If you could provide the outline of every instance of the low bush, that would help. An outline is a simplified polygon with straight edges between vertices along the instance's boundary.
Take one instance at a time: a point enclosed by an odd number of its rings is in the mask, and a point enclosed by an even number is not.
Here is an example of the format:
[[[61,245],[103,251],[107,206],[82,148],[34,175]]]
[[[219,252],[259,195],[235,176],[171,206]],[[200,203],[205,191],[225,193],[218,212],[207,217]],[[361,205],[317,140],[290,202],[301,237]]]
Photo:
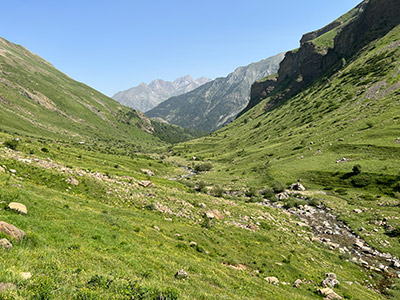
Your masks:
[[[280,182],[279,181],[275,181],[273,184],[272,188],[275,194],[276,193],[280,193],[284,191],[285,190],[285,186]]]
[[[206,163],[197,164],[194,168],[195,171],[198,172],[203,172],[210,171],[212,169],[213,165],[209,162],[204,162]]]
[[[3,143],[4,146],[10,149],[15,150],[16,150],[19,144],[19,141],[15,139],[10,139],[12,140],[8,140]]]

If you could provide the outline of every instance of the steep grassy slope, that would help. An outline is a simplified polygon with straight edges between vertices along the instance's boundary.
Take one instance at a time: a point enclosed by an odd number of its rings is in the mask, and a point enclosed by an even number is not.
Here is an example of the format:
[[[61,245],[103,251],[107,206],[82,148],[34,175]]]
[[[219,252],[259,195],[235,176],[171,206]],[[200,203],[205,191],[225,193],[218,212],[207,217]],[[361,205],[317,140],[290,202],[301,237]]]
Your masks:
[[[33,136],[76,141],[96,140],[97,142],[124,141],[125,144],[136,150],[147,149],[163,144],[159,139],[153,136],[154,130],[150,121],[143,114],[123,106],[89,87],[73,80],[56,69],[49,63],[20,46],[14,44],[0,38],[0,106],[0,129],[7,132],[18,134],[22,133]],[[185,134],[190,136],[189,131]]]
[[[175,154],[190,159],[194,156],[202,160],[210,160],[213,164],[213,169],[200,177],[209,184],[224,184],[227,189],[238,190],[251,187],[261,189],[266,186],[272,187],[276,180],[285,184],[301,179],[305,186],[316,191],[324,189],[327,194],[317,196],[327,205],[333,207],[338,215],[371,244],[381,250],[400,256],[399,238],[389,232],[395,228],[400,228],[399,211],[399,184],[400,180],[398,166],[400,159],[399,126],[400,114],[400,27],[398,26],[383,38],[370,44],[349,61],[342,60],[343,67],[334,74],[327,74],[295,96],[277,105],[271,105],[269,97],[238,119],[234,123],[207,137],[175,147]],[[361,165],[361,174],[352,172],[354,165]],[[364,209],[361,214],[353,213],[354,208]]]

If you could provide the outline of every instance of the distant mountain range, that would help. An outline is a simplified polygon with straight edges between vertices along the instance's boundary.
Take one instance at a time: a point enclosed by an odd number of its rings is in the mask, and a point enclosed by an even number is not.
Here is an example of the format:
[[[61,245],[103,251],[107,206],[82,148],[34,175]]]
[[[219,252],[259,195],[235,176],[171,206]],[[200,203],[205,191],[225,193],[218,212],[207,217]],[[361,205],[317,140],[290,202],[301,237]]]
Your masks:
[[[157,105],[171,97],[180,95],[189,92],[212,80],[204,77],[195,80],[189,75],[177,79],[172,82],[159,79],[153,81],[149,84],[142,83],[139,85],[130,89],[116,93],[112,98],[122,104],[140,111],[146,112],[157,106]]]
[[[243,67],[240,67],[226,77],[218,78],[184,94],[170,98],[146,113],[151,118],[161,118],[170,123],[178,125],[186,128],[207,131],[214,131],[233,120],[238,113],[246,107],[249,102],[250,96],[250,87],[255,81],[277,72],[281,61],[285,57],[283,53],[277,55]]]

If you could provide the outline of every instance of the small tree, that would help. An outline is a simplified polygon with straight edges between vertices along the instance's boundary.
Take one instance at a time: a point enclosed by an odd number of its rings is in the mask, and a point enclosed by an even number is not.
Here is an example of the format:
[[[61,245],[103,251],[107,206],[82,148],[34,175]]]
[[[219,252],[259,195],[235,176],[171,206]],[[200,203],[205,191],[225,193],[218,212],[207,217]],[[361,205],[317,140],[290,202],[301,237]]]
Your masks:
[[[361,172],[361,165],[357,164],[358,165],[354,165],[352,169],[353,173],[356,175],[360,174]]]

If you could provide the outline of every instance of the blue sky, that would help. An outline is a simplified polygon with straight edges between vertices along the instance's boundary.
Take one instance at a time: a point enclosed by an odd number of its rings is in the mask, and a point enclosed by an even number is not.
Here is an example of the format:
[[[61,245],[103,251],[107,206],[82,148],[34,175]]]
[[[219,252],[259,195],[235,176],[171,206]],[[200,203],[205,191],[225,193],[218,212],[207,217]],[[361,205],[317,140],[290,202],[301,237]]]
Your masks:
[[[49,61],[59,69],[76,80],[83,82],[110,96],[116,92],[155,79],[173,80],[187,74],[197,78],[203,76],[213,78],[225,76],[239,66],[248,64],[290,49],[298,47],[301,34],[320,28],[357,5],[361,0],[231,0],[204,0],[200,1],[184,0],[115,0],[111,1],[95,0],[1,0],[0,36],[12,42],[20,44]]]

